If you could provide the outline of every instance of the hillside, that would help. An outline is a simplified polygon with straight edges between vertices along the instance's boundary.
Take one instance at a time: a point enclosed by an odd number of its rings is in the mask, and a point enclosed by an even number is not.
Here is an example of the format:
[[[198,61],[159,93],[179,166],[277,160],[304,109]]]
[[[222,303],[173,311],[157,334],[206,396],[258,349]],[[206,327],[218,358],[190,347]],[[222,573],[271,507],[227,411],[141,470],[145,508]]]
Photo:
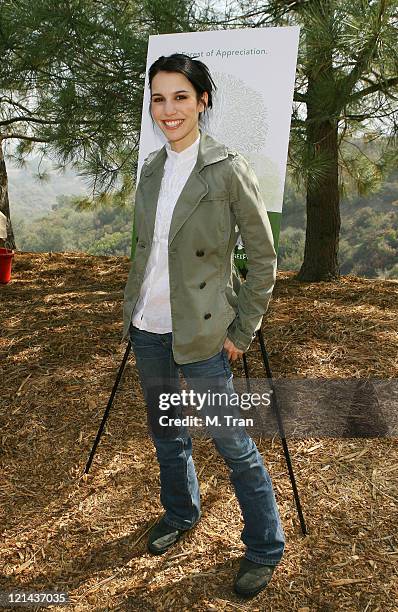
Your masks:
[[[55,171],[53,165],[50,160],[46,160],[44,164],[40,164],[40,158],[32,157],[23,168],[19,168],[8,162],[7,167],[11,216],[28,220],[30,222],[47,214],[58,197],[64,195],[81,195],[89,193],[88,186],[78,174],[70,168],[64,172]],[[37,176],[38,168],[42,172],[46,171],[48,180],[39,180]]]
[[[395,611],[398,598],[397,563],[398,437],[291,437],[288,443],[309,535],[302,537],[280,438],[255,438],[272,479],[287,539],[285,554],[268,588],[248,604],[234,596],[230,586],[244,548],[240,540],[241,518],[226,468],[208,439],[194,439],[194,457],[201,484],[203,518],[196,528],[163,557],[153,557],[146,552],[145,535],[161,512],[156,456],[146,431],[145,408],[132,353],[129,358],[106,428],[88,476],[81,476],[126,348],[121,341],[123,291],[129,268],[128,257],[97,257],[76,253],[16,253],[11,283],[0,287],[2,326],[0,340],[2,375],[0,422],[2,450],[0,491],[1,559],[0,591],[20,588],[69,590],[71,604],[64,609],[78,611],[106,610],[184,611],[193,610],[312,611]],[[262,328],[275,378],[398,380],[397,344],[398,283],[347,276],[334,283],[296,283],[291,272],[279,272],[273,298]],[[265,378],[258,345],[254,341],[247,355],[251,378]],[[244,375],[241,362],[232,365],[236,381]]]
[[[133,196],[125,208],[111,207],[95,210],[75,211],[71,196],[89,192],[87,183],[70,167],[65,174],[51,172],[52,162],[46,158],[39,166],[39,157],[32,157],[27,163],[25,168],[17,168],[8,162],[10,202],[11,214],[17,250],[33,252],[79,252],[91,255],[106,255],[129,256],[133,218]],[[398,170],[393,170],[376,192],[365,195],[354,195],[353,188],[346,185],[346,194],[341,199],[341,226],[338,258],[341,272],[367,278],[398,279]],[[306,223],[305,193],[295,187],[291,174],[288,169],[285,186],[278,257],[279,270],[299,270],[303,261]],[[377,158],[382,143],[354,141],[355,148],[360,147],[371,158]],[[38,168],[49,171],[49,182],[40,182],[34,178]]]

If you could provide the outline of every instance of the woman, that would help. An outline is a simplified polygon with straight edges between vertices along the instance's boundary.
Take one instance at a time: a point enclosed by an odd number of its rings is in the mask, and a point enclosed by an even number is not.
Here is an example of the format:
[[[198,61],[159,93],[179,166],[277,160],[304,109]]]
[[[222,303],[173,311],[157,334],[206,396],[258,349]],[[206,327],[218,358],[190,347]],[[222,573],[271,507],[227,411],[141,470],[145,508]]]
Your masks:
[[[177,542],[183,533],[193,528],[201,516],[199,488],[192,456],[192,442],[187,429],[177,420],[182,414],[182,406],[169,401],[165,409],[164,400],[180,390],[179,373],[197,394],[201,391],[234,393],[229,359],[234,361],[248,349],[266,311],[275,281],[276,259],[270,223],[259,192],[257,178],[244,157],[215,140],[200,127],[202,114],[212,106],[212,93],[215,86],[206,65],[183,54],[159,57],[149,69],[150,115],[167,139],[165,146],[149,155],[143,165],[136,192],[135,219],[136,246],[124,295],[124,338],[130,337],[147,407],[148,426],[155,446],[160,468],[161,500],[165,513],[149,533],[148,550],[155,554],[162,554]],[[223,430],[223,435],[212,436],[216,448],[232,471],[230,477],[242,511],[244,526],[241,537],[246,547],[234,585],[235,591],[244,596],[253,596],[266,586],[283,554],[285,540],[270,477],[255,444],[244,428],[232,426]],[[234,247],[240,232],[250,264],[246,279],[241,286],[233,267]],[[203,406],[202,415],[211,413],[211,400]]]

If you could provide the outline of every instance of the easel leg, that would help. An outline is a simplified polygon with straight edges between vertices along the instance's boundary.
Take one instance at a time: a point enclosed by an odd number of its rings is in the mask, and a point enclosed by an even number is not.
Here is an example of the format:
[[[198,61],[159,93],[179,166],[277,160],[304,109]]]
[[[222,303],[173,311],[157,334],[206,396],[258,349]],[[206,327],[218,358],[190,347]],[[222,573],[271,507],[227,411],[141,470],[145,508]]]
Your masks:
[[[104,428],[120,381],[131,349],[131,341],[129,341],[116,379],[102,420],[87,463],[84,472],[86,474],[88,473],[93,459]]]
[[[257,337],[259,341],[265,370],[272,390],[271,399],[271,404],[277,419],[278,427],[281,439],[290,479],[301,528],[303,535],[308,533],[305,522],[299,497],[292,465],[289,451],[284,431],[283,424],[279,410],[276,391],[272,381],[272,375],[266,350],[263,336],[261,328],[256,333]],[[247,390],[250,392],[250,388],[249,375],[246,355],[243,353],[243,361],[246,379]]]

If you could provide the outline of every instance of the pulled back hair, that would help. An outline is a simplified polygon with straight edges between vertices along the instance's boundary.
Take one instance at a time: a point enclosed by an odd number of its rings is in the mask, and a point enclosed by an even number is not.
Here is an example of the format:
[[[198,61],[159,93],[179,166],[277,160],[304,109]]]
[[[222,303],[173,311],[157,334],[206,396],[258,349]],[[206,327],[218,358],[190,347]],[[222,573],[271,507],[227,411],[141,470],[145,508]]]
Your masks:
[[[149,86],[151,89],[153,77],[160,71],[173,72],[178,72],[184,75],[190,82],[195,89],[198,102],[200,101],[204,92],[208,92],[208,102],[204,112],[206,112],[208,108],[212,108],[213,98],[212,94],[217,88],[212,78],[208,67],[202,62],[182,53],[175,53],[168,56],[160,56],[150,67],[148,72]],[[199,114],[199,122],[202,117],[201,111]]]

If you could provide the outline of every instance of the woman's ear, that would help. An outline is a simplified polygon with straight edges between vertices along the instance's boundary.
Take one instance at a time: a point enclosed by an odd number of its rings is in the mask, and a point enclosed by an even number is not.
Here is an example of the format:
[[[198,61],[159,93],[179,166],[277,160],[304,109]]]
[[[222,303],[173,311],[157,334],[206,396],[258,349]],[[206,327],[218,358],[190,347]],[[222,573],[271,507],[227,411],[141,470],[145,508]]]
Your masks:
[[[202,95],[200,100],[199,107],[199,112],[203,112],[207,107],[208,103],[208,93],[206,90]]]

